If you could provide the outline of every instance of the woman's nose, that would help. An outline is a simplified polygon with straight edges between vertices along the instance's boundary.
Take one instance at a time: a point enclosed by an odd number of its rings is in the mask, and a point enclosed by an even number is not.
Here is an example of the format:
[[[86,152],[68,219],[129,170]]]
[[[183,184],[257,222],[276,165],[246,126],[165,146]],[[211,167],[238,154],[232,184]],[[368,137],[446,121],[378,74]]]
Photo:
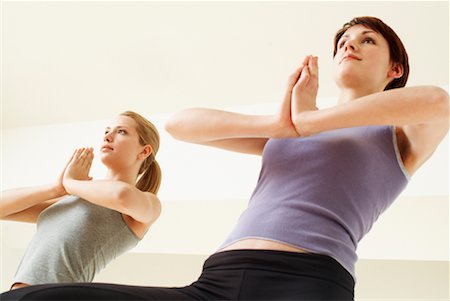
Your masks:
[[[108,133],[104,135],[104,141],[109,142],[107,143],[112,142],[112,138],[111,133]]]
[[[356,47],[353,41],[351,40],[347,40],[344,45],[344,48],[345,52],[349,51],[350,50],[355,51],[356,49]]]

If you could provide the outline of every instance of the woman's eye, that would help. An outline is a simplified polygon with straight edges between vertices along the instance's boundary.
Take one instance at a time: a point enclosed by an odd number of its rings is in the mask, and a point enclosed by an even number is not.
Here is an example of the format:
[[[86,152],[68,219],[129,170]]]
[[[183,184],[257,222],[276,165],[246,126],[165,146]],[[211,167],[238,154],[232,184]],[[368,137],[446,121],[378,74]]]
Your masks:
[[[370,43],[374,44],[376,42],[371,38],[365,38],[363,41],[363,43]]]
[[[338,48],[342,48],[345,43],[345,41],[341,41],[340,43],[339,41]]]
[[[118,130],[118,133],[122,134],[126,134],[126,131],[124,130]]]
[[[104,135],[106,135],[110,132],[108,131],[106,131],[105,130]]]

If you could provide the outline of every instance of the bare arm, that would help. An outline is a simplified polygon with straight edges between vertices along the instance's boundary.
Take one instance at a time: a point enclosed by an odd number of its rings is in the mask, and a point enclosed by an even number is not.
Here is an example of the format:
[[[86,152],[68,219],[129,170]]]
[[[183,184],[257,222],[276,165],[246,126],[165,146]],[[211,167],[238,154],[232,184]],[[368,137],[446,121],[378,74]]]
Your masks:
[[[381,125],[393,125],[405,135],[408,146],[405,153],[401,155],[407,159],[410,170],[414,171],[431,156],[435,149],[448,133],[450,112],[449,97],[446,91],[438,87],[430,86],[423,86],[394,89],[368,95],[344,104],[318,111],[315,105],[315,99],[318,85],[317,78],[318,71],[317,58],[311,58],[308,62],[308,67],[294,87],[291,112],[293,122],[298,133],[302,136],[306,136],[334,129],[360,126]]]
[[[201,144],[220,148],[232,151],[261,155],[265,144],[269,138],[275,138],[297,137],[298,135],[291,120],[291,96],[293,87],[301,71],[301,67],[293,73],[289,78],[285,95],[280,105],[278,112],[272,115],[260,116],[242,114],[218,110],[202,108],[189,109],[180,112],[172,116],[166,124],[165,128],[174,138],[188,142]]]
[[[35,223],[40,213],[46,208],[57,201],[67,193],[61,190],[53,184],[46,185],[33,187],[19,188],[7,190],[2,192],[1,202],[0,219],[5,220],[17,221]]]
[[[144,223],[149,223],[157,219],[160,213],[160,202],[155,194],[143,192],[127,183],[119,181],[97,180],[90,181],[86,180],[78,180],[70,179],[64,181],[67,191],[71,194],[76,195],[94,204],[118,211],[131,217],[135,220]]]
[[[395,89],[372,94],[360,98],[345,104],[339,105],[331,108],[314,111],[308,111],[300,112],[296,121],[297,127],[301,135],[309,135],[333,129],[358,126],[381,125],[393,125],[401,127],[417,125],[422,127],[428,125],[434,127],[438,124],[448,121],[449,115],[449,103],[448,94],[440,88],[431,86],[421,86]],[[442,127],[441,131],[447,130]]]
[[[450,110],[448,94],[440,88],[431,86],[400,88],[369,95],[345,104],[328,109],[308,112],[299,116],[301,133],[311,134],[336,128],[371,125],[394,125],[402,131],[407,139],[408,147],[406,153],[402,153],[411,172],[417,170],[433,153],[448,132]]]
[[[1,192],[0,209],[0,219],[35,223],[39,215],[43,210],[63,197],[67,194],[62,182],[63,180],[63,176],[68,165],[74,156],[72,155],[55,183],[46,185],[32,187],[18,188],[7,190]]]
[[[252,154],[260,154],[268,138],[276,134],[273,132],[276,130],[273,116],[254,116],[218,110],[202,108],[196,108],[194,109],[188,109],[175,114],[166,124],[166,130],[176,139],[209,146],[221,148],[228,150]]]
[[[93,157],[92,149],[82,149],[77,150],[64,175],[63,183],[65,188],[68,193],[78,196],[94,204],[118,211],[131,217],[135,220],[139,222],[148,224],[153,222],[159,217],[161,209],[160,202],[156,195],[148,192],[143,192],[131,185],[125,182],[114,180],[91,180],[88,175]]]

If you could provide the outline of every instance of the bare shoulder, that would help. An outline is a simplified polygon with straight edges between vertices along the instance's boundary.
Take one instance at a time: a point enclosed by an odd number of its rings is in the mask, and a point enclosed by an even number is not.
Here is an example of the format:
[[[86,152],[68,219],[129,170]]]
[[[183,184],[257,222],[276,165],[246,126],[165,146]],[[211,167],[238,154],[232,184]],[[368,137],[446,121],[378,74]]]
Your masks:
[[[159,217],[161,213],[161,203],[159,199],[155,194],[148,192],[141,192],[145,197],[146,202],[148,202],[151,208],[152,216],[150,222],[144,223],[136,220],[132,217],[126,214],[122,213],[123,219],[127,225],[134,234],[141,239],[143,238],[151,226]]]
[[[152,208],[153,216],[151,223],[151,224],[155,222],[159,217],[161,213],[161,202],[157,196],[153,193],[149,192],[144,192],[145,195]]]

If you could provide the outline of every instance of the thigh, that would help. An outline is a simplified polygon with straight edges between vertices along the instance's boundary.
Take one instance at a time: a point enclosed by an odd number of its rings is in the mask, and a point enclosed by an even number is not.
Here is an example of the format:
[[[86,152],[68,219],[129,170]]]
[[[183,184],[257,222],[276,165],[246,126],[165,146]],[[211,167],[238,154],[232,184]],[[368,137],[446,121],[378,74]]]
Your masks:
[[[195,300],[199,297],[189,292],[189,288],[167,288],[153,287],[133,286],[109,284],[91,283],[78,283],[76,284],[54,284],[36,285],[7,292],[0,296],[0,300],[4,301],[9,300],[112,300],[120,301],[125,300]]]
[[[321,278],[312,277],[309,275],[302,276],[276,272],[271,271],[251,270],[246,270],[239,296],[239,300],[330,300],[335,300],[346,301],[353,300],[353,292],[330,280]]]

